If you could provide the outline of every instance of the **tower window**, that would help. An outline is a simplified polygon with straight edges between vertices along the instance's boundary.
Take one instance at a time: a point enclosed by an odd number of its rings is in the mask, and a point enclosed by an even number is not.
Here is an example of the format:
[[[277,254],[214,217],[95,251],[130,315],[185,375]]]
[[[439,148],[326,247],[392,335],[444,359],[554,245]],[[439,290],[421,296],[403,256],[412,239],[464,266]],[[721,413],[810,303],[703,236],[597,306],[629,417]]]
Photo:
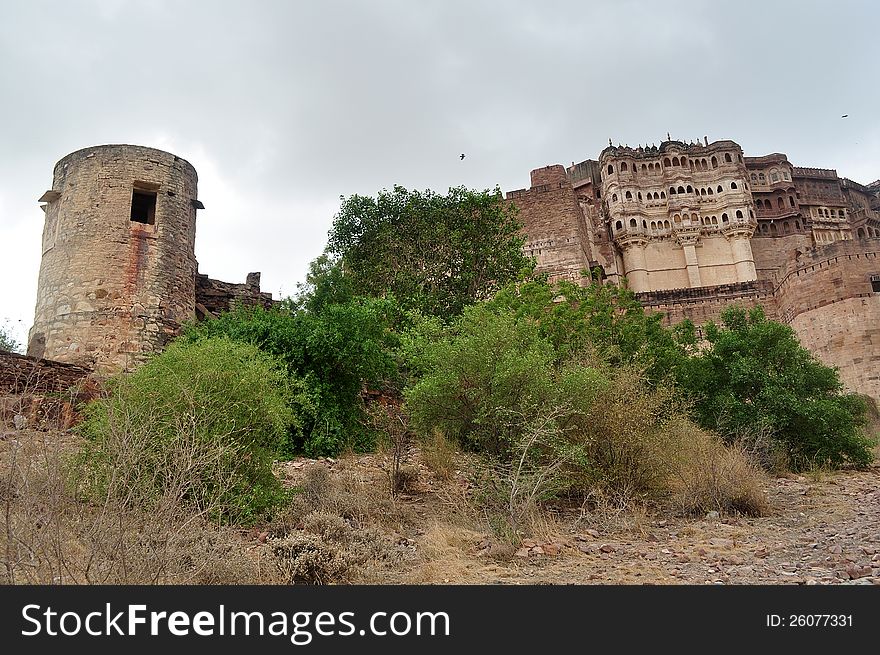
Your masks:
[[[875,293],[880,293],[880,275],[871,275],[871,281],[872,291]]]
[[[137,189],[133,191],[132,198],[130,220],[134,222],[151,225],[155,225],[155,213],[157,197],[157,192],[144,191]]]

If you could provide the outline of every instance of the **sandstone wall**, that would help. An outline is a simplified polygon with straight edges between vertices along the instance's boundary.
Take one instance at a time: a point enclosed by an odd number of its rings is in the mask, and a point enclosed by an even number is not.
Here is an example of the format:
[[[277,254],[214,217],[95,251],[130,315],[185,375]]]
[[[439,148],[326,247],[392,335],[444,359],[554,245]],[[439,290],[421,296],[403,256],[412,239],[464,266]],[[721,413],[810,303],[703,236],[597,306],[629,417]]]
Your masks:
[[[528,239],[524,248],[525,254],[536,257],[539,271],[548,273],[551,280],[564,279],[578,280],[582,270],[589,268],[588,258],[583,247],[590,242],[586,234],[584,218],[574,190],[568,181],[555,181],[535,186],[529,189],[509,192],[506,197],[518,207],[519,213],[518,217],[524,226],[523,231]],[[538,181],[552,177],[556,167],[549,167],[548,174],[536,176]]]

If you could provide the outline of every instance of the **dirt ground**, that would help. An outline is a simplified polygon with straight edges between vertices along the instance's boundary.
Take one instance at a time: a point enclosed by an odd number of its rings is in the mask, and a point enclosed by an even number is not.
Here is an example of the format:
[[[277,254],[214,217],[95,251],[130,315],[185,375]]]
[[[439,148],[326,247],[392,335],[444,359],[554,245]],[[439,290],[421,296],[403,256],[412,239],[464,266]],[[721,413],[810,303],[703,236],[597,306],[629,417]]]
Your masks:
[[[316,497],[336,499],[316,509],[345,517],[353,527],[381,543],[381,556],[343,582],[399,584],[880,584],[880,466],[856,471],[823,472],[766,479],[765,488],[770,508],[768,515],[756,518],[710,514],[695,518],[681,517],[657,507],[648,510],[638,504],[623,510],[571,507],[550,514],[523,538],[503,539],[495,534],[473,499],[474,490],[468,481],[469,462],[460,456],[449,479],[441,479],[425,466],[418,451],[410,451],[405,462],[415,474],[407,493],[389,494],[390,454],[350,455],[338,459],[298,460],[280,463],[276,471],[286,486],[303,488],[311,471],[326,470]],[[316,510],[314,506],[262,526],[239,530],[234,549],[255,561],[272,562],[274,541],[292,530],[301,530],[305,512]],[[0,470],[7,466],[12,444],[69,442],[70,435],[8,430],[0,435]],[[37,455],[28,466],[39,467],[41,460]]]
[[[880,584],[880,469],[815,473],[768,479],[766,488],[771,514],[758,518],[708,515],[698,519],[675,516],[661,510],[582,511],[559,516],[539,534],[506,549],[477,521],[467,520],[449,487],[465,487],[464,480],[439,481],[422,465],[415,493],[399,495],[394,501],[401,516],[410,517],[395,530],[396,542],[410,554],[393,565],[374,572],[363,581],[385,583],[495,584]],[[292,484],[308,466],[321,465],[331,469],[356,470],[372,490],[386,483],[388,460],[374,455],[329,461],[299,460],[282,465],[283,476]]]

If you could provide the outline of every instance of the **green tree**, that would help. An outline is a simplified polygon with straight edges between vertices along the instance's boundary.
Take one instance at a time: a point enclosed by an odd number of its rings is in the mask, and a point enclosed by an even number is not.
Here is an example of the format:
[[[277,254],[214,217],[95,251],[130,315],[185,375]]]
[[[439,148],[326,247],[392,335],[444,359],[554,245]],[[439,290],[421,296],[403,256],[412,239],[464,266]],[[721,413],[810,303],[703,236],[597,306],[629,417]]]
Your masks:
[[[222,336],[254,345],[285,363],[290,374],[304,381],[310,401],[298,410],[303,416],[301,428],[290,434],[284,454],[304,453],[310,456],[336,455],[345,447],[361,450],[371,448],[374,434],[366,425],[361,394],[365,385],[376,386],[395,376],[397,337],[391,328],[397,314],[397,306],[393,298],[377,299],[351,298],[344,302],[334,302],[342,297],[322,296],[327,304],[322,304],[311,298],[270,310],[259,308],[241,308],[212,320],[189,326],[184,338],[190,341]],[[309,311],[309,304],[320,305],[320,311]]]
[[[795,469],[824,464],[835,466],[867,464],[872,458],[870,441],[865,434],[866,408],[864,400],[853,394],[844,393],[837,371],[820,363],[812,354],[800,345],[792,328],[769,320],[759,306],[748,313],[740,307],[730,307],[721,314],[722,326],[710,323],[706,327],[707,348],[697,355],[683,362],[679,370],[679,384],[695,399],[695,417],[705,428],[714,430],[729,440],[745,434],[770,433],[775,441],[783,447]]]
[[[543,277],[520,283],[507,285],[486,305],[500,312],[512,312],[516,318],[529,318],[537,323],[540,334],[552,343],[560,359],[564,359],[587,347],[611,365],[634,365],[645,370],[650,381],[656,382],[670,375],[695,344],[695,330],[691,321],[685,321],[673,328],[664,327],[661,313],[646,313],[633,293],[625,288],[591,279],[589,284],[582,286],[566,281],[548,284]]]
[[[457,315],[469,304],[489,297],[498,288],[533,268],[534,262],[522,254],[523,239],[514,205],[504,202],[500,189],[478,192],[461,187],[453,188],[444,196],[433,192],[410,191],[397,185],[392,191],[382,190],[376,198],[355,195],[344,199],[329,234],[327,254],[338,262],[357,294],[376,297],[392,294],[408,309],[418,310],[424,314],[447,317]]]
[[[8,323],[0,325],[0,351],[19,352],[21,347],[12,335],[11,330],[8,325]]]

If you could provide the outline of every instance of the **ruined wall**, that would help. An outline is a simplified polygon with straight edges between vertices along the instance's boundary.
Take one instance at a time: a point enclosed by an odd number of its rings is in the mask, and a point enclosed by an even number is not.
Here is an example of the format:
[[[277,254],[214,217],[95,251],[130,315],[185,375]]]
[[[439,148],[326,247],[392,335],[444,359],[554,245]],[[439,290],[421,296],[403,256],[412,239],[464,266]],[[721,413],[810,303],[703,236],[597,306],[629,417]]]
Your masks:
[[[247,274],[246,284],[229,283],[211,279],[205,274],[198,274],[196,278],[196,312],[199,319],[215,317],[224,312],[228,312],[239,306],[261,306],[268,309],[275,305],[271,293],[261,292],[260,287],[260,272]]]
[[[29,335],[28,353],[37,357],[91,366],[104,373],[129,369],[153,351],[159,350],[177,333],[180,324],[195,317],[195,261],[194,249],[197,189],[197,172],[188,162],[172,154],[150,148],[127,145],[108,145],[84,149],[66,156],[55,165],[52,189],[40,199],[47,202],[34,326]]]
[[[91,373],[88,369],[74,365],[51,361],[37,359],[14,353],[0,351],[0,395],[27,393],[57,393],[65,391],[85,378]]]

